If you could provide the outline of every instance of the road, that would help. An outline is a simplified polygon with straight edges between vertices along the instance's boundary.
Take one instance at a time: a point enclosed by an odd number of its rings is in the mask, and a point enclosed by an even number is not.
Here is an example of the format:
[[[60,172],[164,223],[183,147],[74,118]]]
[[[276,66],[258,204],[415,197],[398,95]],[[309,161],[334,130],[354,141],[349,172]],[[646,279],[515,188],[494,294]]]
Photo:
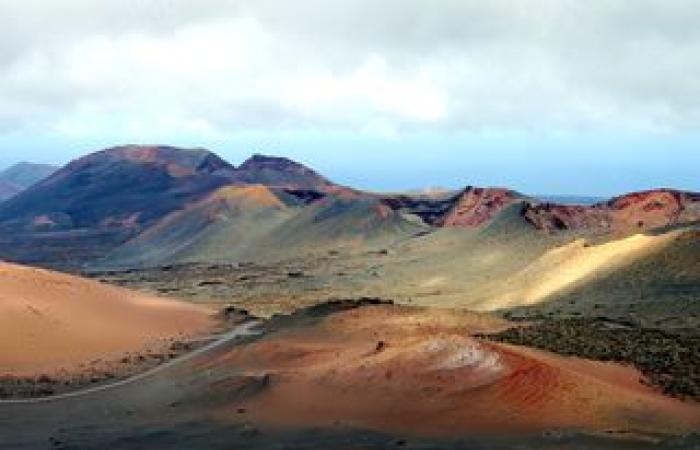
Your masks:
[[[165,370],[177,365],[182,364],[195,358],[229,343],[238,337],[255,335],[259,332],[253,331],[254,327],[261,323],[258,321],[251,321],[240,325],[232,330],[221,335],[214,341],[204,346],[177,358],[171,360],[147,371],[128,378],[97,386],[66,393],[50,396],[34,398],[0,400],[0,405],[11,405],[34,404],[56,402],[63,400],[86,396],[99,392],[105,391],[131,384],[153,376]]]

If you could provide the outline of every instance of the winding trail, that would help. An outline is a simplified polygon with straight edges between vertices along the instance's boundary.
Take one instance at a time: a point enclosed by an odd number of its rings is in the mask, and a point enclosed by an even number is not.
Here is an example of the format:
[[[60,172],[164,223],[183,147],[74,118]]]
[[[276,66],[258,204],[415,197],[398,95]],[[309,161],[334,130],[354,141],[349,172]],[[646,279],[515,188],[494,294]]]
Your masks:
[[[226,344],[239,337],[260,334],[252,330],[262,322],[257,321],[251,321],[240,325],[230,331],[223,334],[216,340],[204,346],[184,355],[157,366],[145,372],[135,375],[131,377],[106,384],[66,393],[51,396],[21,399],[10,399],[0,400],[0,406],[5,405],[26,405],[53,402],[85,396],[104,391],[131,384],[156,375],[165,370],[186,362],[191,360],[201,355],[212,351]]]

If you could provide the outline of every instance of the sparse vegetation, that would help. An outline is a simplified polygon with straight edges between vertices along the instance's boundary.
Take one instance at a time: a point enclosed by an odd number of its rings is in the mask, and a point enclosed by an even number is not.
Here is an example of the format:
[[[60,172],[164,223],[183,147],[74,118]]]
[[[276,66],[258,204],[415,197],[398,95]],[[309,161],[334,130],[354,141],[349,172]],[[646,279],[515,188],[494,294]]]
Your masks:
[[[700,337],[675,334],[663,331],[638,327],[628,323],[621,323],[595,319],[577,318],[573,319],[545,319],[533,325],[515,327],[497,334],[483,336],[496,341],[535,347],[565,355],[576,356],[603,361],[614,361],[632,364],[644,374],[647,382],[660,388],[665,394],[681,398],[690,398],[700,402],[700,373],[697,369],[700,365]]]

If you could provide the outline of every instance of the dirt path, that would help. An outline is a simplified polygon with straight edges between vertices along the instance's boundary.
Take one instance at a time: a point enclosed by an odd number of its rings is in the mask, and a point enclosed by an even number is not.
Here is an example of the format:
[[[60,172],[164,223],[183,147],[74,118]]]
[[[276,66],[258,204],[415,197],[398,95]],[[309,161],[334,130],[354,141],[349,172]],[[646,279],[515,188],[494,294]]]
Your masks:
[[[11,404],[16,405],[46,403],[87,396],[96,393],[120,387],[134,383],[158,374],[165,370],[184,363],[206,353],[214,350],[230,342],[238,337],[253,335],[257,334],[253,329],[261,322],[255,321],[251,321],[238,326],[232,330],[223,334],[216,340],[200,348],[158,366],[152,369],[128,378],[111,383],[57,395],[37,398],[0,400],[0,406]]]

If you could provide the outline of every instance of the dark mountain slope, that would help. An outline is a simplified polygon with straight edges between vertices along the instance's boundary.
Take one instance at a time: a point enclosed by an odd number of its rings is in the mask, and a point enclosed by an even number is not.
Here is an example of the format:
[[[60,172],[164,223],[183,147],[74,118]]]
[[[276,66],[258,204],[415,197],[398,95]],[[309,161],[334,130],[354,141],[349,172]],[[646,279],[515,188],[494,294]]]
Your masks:
[[[1,172],[0,173],[0,201],[8,199],[54,173],[59,167],[45,164],[37,164],[25,162],[21,162]]]
[[[0,173],[0,180],[2,181],[11,183],[22,188],[27,188],[36,183],[48,177],[59,169],[57,166],[45,164],[40,164],[25,162],[21,162],[10,167]]]
[[[18,229],[48,228],[53,229],[78,229],[100,227],[140,227],[148,224],[187,202],[196,199],[227,182],[233,168],[224,161],[210,153],[202,150],[184,150],[166,147],[144,147],[128,146],[101,151],[72,162],[47,179],[0,206],[0,223],[3,228]]]
[[[286,158],[255,154],[235,170],[233,181],[246,184],[260,184],[272,187],[293,187],[299,189],[311,189],[322,190],[331,186],[331,182],[311,169],[303,165]]]
[[[18,194],[22,189],[15,185],[8,182],[0,181],[0,202],[4,201]]]
[[[101,151],[76,160],[43,181],[0,205],[0,229],[3,233],[4,242],[0,242],[0,256],[7,259],[48,265],[81,264],[83,259],[100,256],[170,212],[198,199],[229,182],[234,168],[212,153],[202,150],[188,150],[166,147],[124,146]]]

